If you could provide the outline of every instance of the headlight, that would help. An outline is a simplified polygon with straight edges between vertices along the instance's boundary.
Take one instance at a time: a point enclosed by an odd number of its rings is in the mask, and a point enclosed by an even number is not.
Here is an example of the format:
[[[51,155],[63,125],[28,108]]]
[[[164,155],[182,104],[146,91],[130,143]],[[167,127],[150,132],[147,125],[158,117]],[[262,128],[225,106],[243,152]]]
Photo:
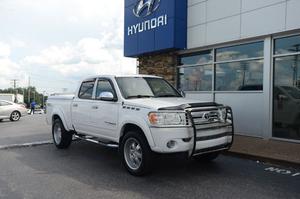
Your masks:
[[[174,126],[172,125],[179,126],[186,125],[186,117],[185,112],[152,112],[148,114],[148,119],[151,125],[158,126]]]

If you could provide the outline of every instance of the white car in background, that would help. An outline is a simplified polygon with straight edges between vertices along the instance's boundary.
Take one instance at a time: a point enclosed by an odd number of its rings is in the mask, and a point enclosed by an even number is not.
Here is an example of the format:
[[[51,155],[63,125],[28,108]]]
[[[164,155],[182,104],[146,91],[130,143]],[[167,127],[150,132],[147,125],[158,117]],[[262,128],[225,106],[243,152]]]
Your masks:
[[[9,119],[12,121],[17,121],[23,116],[27,115],[27,111],[26,107],[22,104],[18,104],[8,101],[4,100],[0,100],[0,122],[4,119]]]

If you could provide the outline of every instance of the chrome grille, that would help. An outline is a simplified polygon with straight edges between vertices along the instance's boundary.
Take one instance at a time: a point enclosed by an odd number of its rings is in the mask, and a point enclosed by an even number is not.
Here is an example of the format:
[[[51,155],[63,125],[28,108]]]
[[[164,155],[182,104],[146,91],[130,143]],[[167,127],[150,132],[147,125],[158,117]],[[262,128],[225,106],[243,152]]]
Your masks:
[[[187,110],[189,113],[192,124],[194,127],[196,131],[210,129],[221,128],[234,125],[233,124],[232,119],[232,111],[230,107],[220,106],[216,107],[212,107],[210,108],[204,107],[199,107],[191,108]],[[225,109],[225,112],[221,111]],[[222,115],[225,114],[224,116]]]

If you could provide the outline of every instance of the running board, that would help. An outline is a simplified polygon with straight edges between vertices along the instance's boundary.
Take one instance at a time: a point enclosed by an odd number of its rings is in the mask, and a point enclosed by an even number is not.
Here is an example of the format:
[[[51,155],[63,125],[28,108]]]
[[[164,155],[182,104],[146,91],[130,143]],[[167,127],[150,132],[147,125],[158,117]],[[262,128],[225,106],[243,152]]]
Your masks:
[[[98,140],[97,139],[97,138],[90,136],[75,134],[74,137],[78,139],[83,140],[97,144],[108,147],[113,148],[117,148],[120,146],[116,143],[112,142],[106,142]]]

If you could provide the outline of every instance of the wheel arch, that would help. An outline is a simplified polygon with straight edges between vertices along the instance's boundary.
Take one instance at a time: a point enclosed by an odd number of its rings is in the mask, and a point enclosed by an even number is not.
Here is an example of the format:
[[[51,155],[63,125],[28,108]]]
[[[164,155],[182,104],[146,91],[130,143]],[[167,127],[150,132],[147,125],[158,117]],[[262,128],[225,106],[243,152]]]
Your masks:
[[[142,126],[132,122],[126,122],[128,123],[124,123],[121,128],[120,133],[119,139],[119,143],[121,143],[122,140],[126,133],[130,132],[131,131],[135,131],[139,132],[144,135],[147,140],[148,143],[151,148],[154,146],[154,142],[149,129],[148,132],[146,129],[141,127]]]
[[[15,112],[17,112],[19,115],[19,120],[22,116],[22,115],[20,111],[19,110],[15,110],[11,112],[9,116],[11,118],[12,118],[12,114]]]
[[[62,120],[61,121],[63,125],[66,130],[69,130],[66,125],[65,122],[64,118],[59,115],[59,114],[56,113],[52,115],[52,126],[54,122],[56,119]]]

